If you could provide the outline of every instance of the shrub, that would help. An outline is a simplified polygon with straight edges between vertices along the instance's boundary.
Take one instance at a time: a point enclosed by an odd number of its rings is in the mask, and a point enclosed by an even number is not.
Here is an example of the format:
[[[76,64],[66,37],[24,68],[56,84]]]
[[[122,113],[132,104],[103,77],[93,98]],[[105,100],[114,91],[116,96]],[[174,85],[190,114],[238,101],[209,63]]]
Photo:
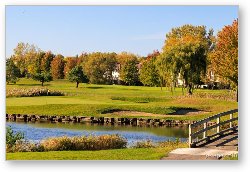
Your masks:
[[[148,140],[144,141],[136,142],[134,146],[131,147],[133,148],[153,148],[157,145],[153,145],[155,144],[150,140]]]
[[[184,143],[187,147],[188,143],[185,143],[181,142],[179,138],[176,138],[175,141],[167,140],[169,141],[159,142],[158,145],[160,147],[174,147],[178,146],[182,144],[183,145]]]
[[[236,101],[237,99],[237,95],[234,93],[229,93],[231,92],[225,93],[214,93],[216,94],[209,92],[210,93],[201,92],[197,92],[192,95],[176,96],[171,98],[179,99],[186,98],[202,98],[215,99],[219,100],[232,101]]]
[[[59,91],[51,90],[44,88],[36,88],[28,89],[20,88],[22,89],[13,88],[15,89],[11,89],[7,90],[6,95],[6,97],[26,97],[43,96],[62,96],[65,94]]]
[[[38,143],[34,143],[24,140],[18,140],[14,145],[10,147],[11,146],[7,146],[6,151],[9,152],[42,152],[44,151],[44,147],[40,144]]]
[[[21,140],[24,139],[24,134],[20,132],[14,133],[14,132],[11,127],[7,127],[6,134],[6,145],[11,147],[16,144],[16,142]]]
[[[118,135],[111,135],[93,136],[89,135],[91,136],[71,137],[66,137],[66,136],[54,138],[49,138],[45,140],[42,141],[41,144],[47,152],[48,151],[53,151],[72,150],[98,150],[111,149],[115,149],[126,148],[127,143],[126,139]]]

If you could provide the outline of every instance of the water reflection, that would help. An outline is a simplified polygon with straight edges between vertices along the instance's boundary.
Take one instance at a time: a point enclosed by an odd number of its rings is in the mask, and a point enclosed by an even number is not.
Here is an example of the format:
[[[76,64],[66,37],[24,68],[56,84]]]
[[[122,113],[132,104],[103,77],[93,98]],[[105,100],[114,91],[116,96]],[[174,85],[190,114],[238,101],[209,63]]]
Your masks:
[[[145,126],[117,125],[102,125],[86,123],[87,124],[73,123],[61,123],[35,122],[37,123],[31,122],[26,123],[22,122],[7,122],[7,126],[11,126],[14,131],[20,131],[24,133],[26,139],[35,141],[39,141],[46,138],[50,137],[67,136],[72,136],[93,135],[114,134],[118,134],[124,137],[128,140],[129,144],[138,141],[145,140],[149,139],[155,142],[170,140],[174,140],[179,137],[182,141],[186,141],[188,136],[188,131],[187,127],[165,127],[167,126],[159,127],[152,127],[154,126],[149,127]]]

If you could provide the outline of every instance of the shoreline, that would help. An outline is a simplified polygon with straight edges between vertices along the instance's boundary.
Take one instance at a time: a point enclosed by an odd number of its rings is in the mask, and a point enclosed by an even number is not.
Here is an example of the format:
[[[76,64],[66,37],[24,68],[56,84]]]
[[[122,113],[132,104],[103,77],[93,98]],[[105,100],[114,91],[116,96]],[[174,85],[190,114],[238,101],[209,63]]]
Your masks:
[[[122,117],[97,117],[91,116],[93,117],[85,116],[72,116],[52,115],[43,115],[23,114],[6,114],[6,121],[19,122],[53,122],[57,123],[58,122],[67,123],[71,122],[76,123],[84,123],[103,124],[107,124],[116,125],[114,124],[122,125],[143,126],[143,125],[162,126],[187,126],[195,121],[191,120],[171,120],[155,118],[138,118],[132,117],[134,118]],[[211,125],[215,124],[211,122],[212,123],[207,125]]]

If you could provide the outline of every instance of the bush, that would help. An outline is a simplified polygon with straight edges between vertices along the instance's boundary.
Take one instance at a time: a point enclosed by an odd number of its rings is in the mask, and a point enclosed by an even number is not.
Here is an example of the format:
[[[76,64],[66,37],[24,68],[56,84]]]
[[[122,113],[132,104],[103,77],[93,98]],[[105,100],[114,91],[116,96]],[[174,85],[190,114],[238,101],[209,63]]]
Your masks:
[[[28,141],[24,140],[18,140],[14,145],[10,147],[11,146],[7,146],[6,151],[9,152],[42,152],[44,151],[44,147],[38,143],[32,143]]]
[[[150,140],[148,140],[144,141],[136,142],[134,146],[131,147],[133,148],[154,148],[155,147],[154,143]]]
[[[42,141],[41,144],[47,152],[48,151],[53,151],[72,150],[98,150],[111,149],[115,149],[126,148],[127,143],[126,139],[118,135],[103,135],[101,136],[91,136],[73,137],[69,137],[63,136],[65,137],[49,138],[47,139]]]
[[[6,138],[6,151],[9,152],[22,152],[39,151],[41,149],[42,149],[39,144],[30,143],[30,142],[24,140],[24,134],[21,132],[14,133],[14,132],[11,127],[7,127]]]
[[[208,92],[210,93],[201,92],[197,92],[192,95],[176,96],[171,98],[179,99],[186,98],[202,98],[215,99],[220,100],[231,101],[235,101],[237,100],[237,96],[236,93],[231,92],[225,93],[214,93]]]
[[[20,132],[14,133],[14,132],[11,127],[7,127],[6,134],[6,145],[10,147],[11,147],[16,144],[16,142],[21,140],[24,139],[24,134]]]
[[[183,142],[181,142],[179,138],[176,138],[175,141],[167,140],[169,141],[159,142],[158,145],[160,147],[175,147],[181,144],[183,144]]]
[[[18,88],[20,89],[15,88],[13,89],[11,89],[7,90],[6,95],[6,97],[26,97],[43,96],[62,96],[65,94],[61,92],[60,91],[50,90],[49,90],[45,88],[34,88],[30,89]]]

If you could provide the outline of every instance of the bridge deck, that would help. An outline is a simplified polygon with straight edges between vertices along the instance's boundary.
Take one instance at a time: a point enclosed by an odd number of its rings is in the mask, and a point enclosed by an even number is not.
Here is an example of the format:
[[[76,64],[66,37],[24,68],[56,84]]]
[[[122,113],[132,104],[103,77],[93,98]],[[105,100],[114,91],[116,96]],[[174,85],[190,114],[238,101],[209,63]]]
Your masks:
[[[214,141],[206,143],[207,144],[202,144],[196,147],[208,148],[212,149],[229,150],[238,150],[238,131],[234,131],[232,132],[231,132],[227,134],[221,136],[215,139]]]

